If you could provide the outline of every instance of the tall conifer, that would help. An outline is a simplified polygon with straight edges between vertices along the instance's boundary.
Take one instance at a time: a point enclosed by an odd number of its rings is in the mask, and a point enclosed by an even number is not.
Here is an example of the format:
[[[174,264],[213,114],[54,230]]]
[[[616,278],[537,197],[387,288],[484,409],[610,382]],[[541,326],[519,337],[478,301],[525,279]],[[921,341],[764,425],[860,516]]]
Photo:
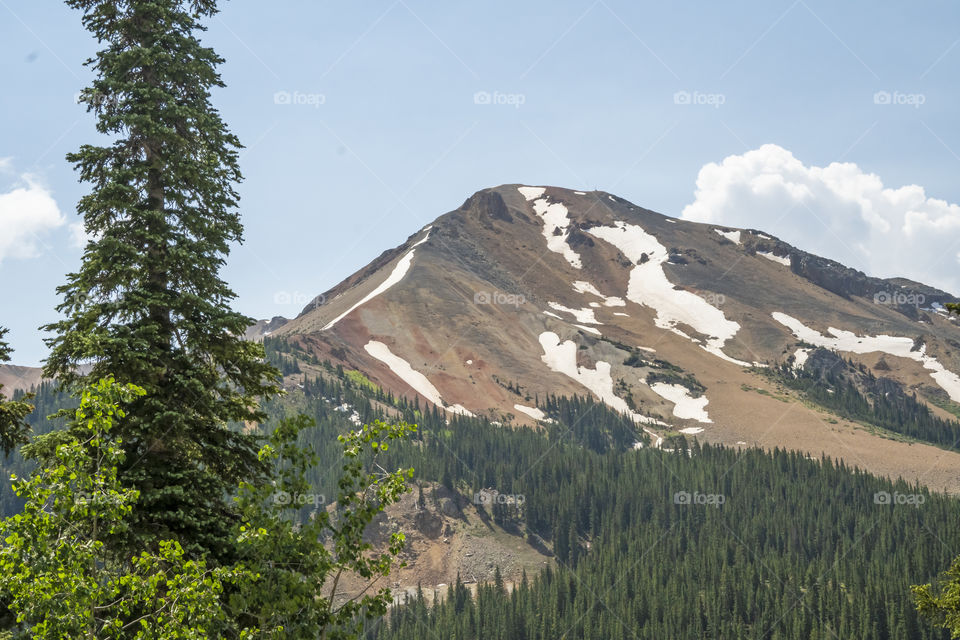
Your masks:
[[[233,510],[226,497],[241,481],[259,474],[256,439],[229,426],[261,419],[260,401],[278,392],[276,371],[264,361],[262,347],[242,340],[250,319],[229,308],[235,295],[219,275],[231,244],[243,240],[235,185],[242,179],[237,157],[240,144],[211,103],[210,89],[223,86],[217,67],[223,61],[212,49],[202,46],[196,34],[205,30],[200,20],[214,16],[218,10],[213,0],[67,0],[68,5],[82,12],[82,22],[102,47],[86,64],[95,71],[95,80],[81,95],[105,139],[103,145],[87,144],[68,157],[91,190],[78,204],[89,238],[80,267],[58,290],[64,301],[57,307],[66,318],[45,328],[53,332],[45,373],[74,388],[86,378],[99,379],[112,374],[120,384],[136,383],[147,395],[132,404],[118,428],[127,453],[120,474],[123,484],[140,491],[129,542],[137,546],[171,536],[181,541],[188,553],[224,553]]]

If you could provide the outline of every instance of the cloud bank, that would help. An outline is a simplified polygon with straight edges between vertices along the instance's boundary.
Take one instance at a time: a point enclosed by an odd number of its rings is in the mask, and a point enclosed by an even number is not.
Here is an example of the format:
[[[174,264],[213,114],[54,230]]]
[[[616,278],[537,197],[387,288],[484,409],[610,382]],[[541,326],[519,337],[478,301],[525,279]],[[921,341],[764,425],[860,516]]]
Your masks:
[[[907,277],[960,295],[960,205],[927,196],[923,187],[915,185],[887,189],[878,175],[864,172],[854,163],[833,163],[825,167],[806,166],[787,150],[775,144],[767,144],[740,155],[731,155],[719,163],[708,163],[702,167],[697,178],[694,201],[683,209],[682,218],[694,221],[764,230],[804,250],[830,258],[878,277]]]
[[[64,225],[66,221],[50,191],[30,175],[24,174],[19,177],[19,182],[5,191],[0,191],[0,263],[7,259],[20,259],[37,257],[42,253],[43,245],[42,237],[47,233]],[[8,172],[13,168],[9,159],[0,158],[0,171]]]

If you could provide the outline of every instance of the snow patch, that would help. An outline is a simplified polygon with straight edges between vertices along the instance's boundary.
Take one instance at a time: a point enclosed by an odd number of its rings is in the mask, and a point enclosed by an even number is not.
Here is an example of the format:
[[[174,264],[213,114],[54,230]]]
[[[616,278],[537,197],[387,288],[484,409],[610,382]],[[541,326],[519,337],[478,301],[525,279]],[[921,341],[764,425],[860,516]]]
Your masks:
[[[705,430],[701,427],[689,427],[687,428],[683,428],[678,431],[681,433],[691,435],[695,435],[703,432]]]
[[[459,404],[455,404],[444,408],[448,411],[455,414],[470,417],[475,417],[475,414],[474,414]]]
[[[544,194],[546,189],[543,187],[536,187],[522,186],[518,187],[518,191],[523,195],[528,202],[535,199],[540,198]]]
[[[618,316],[625,317],[629,317],[629,314],[624,313],[620,312],[614,312],[613,315]]]
[[[582,268],[582,262],[580,257],[570,246],[567,241],[569,234],[570,221],[567,215],[569,210],[561,203],[550,204],[546,198],[541,198],[533,202],[534,212],[541,218],[544,224],[542,233],[547,242],[548,249],[563,256],[571,266],[578,269]]]
[[[387,345],[381,342],[372,340],[363,347],[368,354],[386,364],[390,370],[412,388],[437,406],[455,414],[473,417],[473,413],[458,404],[449,406],[445,405],[439,392],[433,384],[421,373],[413,369],[411,365],[404,359],[392,353]]]
[[[812,350],[807,348],[798,348],[794,354],[794,361],[792,367],[794,370],[798,370],[802,368],[807,360]]]
[[[894,356],[906,358],[919,362],[926,369],[932,372],[931,376],[948,394],[953,402],[960,402],[960,376],[948,370],[934,357],[925,354],[926,344],[918,350],[913,349],[914,342],[912,338],[886,335],[868,336],[858,336],[852,332],[829,327],[828,332],[831,336],[826,336],[811,328],[807,327],[799,320],[781,312],[773,312],[771,317],[785,326],[800,340],[822,347],[834,350],[861,354],[879,351]]]
[[[658,449],[662,448],[663,441],[663,437],[651,430],[644,427],[643,430],[649,435],[655,438],[654,444],[654,448]],[[636,448],[642,448],[642,444],[641,447]]]
[[[324,331],[329,330],[338,322],[357,308],[383,293],[402,280],[408,271],[412,263],[415,252],[415,247],[423,243],[428,239],[430,234],[430,227],[428,227],[426,236],[422,239],[413,245],[410,251],[401,258],[389,276],[382,283],[347,310],[335,318],[321,329]]]
[[[562,320],[561,316],[549,311],[543,311],[542,313],[545,315],[558,319]]]
[[[544,420],[546,416],[545,412],[538,408],[534,407],[529,407],[519,404],[515,404],[514,409],[529,416],[530,417],[536,420]]]
[[[473,364],[473,360],[472,359],[469,359],[465,361],[467,365],[471,365]]]
[[[661,421],[633,412],[624,399],[614,394],[610,363],[597,361],[595,370],[577,365],[577,345],[571,340],[561,342],[557,333],[547,331],[540,334],[539,341],[544,351],[541,359],[551,370],[568,376],[588,389],[602,401],[615,410],[628,415],[636,422],[646,424],[663,424]]]
[[[700,296],[688,291],[675,289],[673,285],[667,278],[662,266],[668,259],[668,251],[654,236],[646,232],[642,227],[618,221],[614,226],[591,228],[588,233],[608,242],[624,253],[636,265],[631,271],[626,296],[628,300],[656,309],[655,325],[687,338],[692,338],[676,327],[682,323],[709,337],[701,348],[723,359],[741,366],[752,366],[748,363],[728,356],[721,350],[728,339],[732,339],[741,327],[737,322],[726,319],[722,311]],[[644,254],[647,259],[641,264]]]
[[[421,373],[414,370],[407,361],[392,353],[387,345],[381,342],[372,340],[363,347],[368,354],[386,364],[392,372],[402,379],[409,386],[439,407],[444,407],[440,393],[432,383]]]
[[[588,324],[602,324],[596,320],[593,309],[589,308],[575,309],[570,308],[555,302],[548,302],[548,305],[553,309],[573,315],[578,322]]]
[[[741,234],[740,230],[732,231],[726,231],[719,229],[713,229],[716,233],[737,244],[741,244]]]
[[[585,192],[579,191],[575,191],[573,192],[577,195],[586,195]]]
[[[574,324],[574,326],[580,329],[598,336],[602,335],[600,331],[593,327],[578,324]]]
[[[705,409],[709,399],[704,395],[695,398],[691,396],[688,389],[684,385],[656,382],[649,387],[658,395],[669,401],[674,403],[673,415],[682,419],[692,419],[702,423],[712,423]]]
[[[591,283],[584,281],[576,281],[571,284],[576,292],[583,294],[588,293],[594,295],[602,299],[605,306],[610,307],[621,307],[626,305],[626,302],[620,297],[607,296],[603,294]],[[596,303],[591,303],[592,307]]]
[[[785,266],[790,267],[791,265],[791,261],[789,257],[784,257],[778,256],[770,252],[765,252],[757,251],[757,255],[761,256],[767,259],[781,264]]]

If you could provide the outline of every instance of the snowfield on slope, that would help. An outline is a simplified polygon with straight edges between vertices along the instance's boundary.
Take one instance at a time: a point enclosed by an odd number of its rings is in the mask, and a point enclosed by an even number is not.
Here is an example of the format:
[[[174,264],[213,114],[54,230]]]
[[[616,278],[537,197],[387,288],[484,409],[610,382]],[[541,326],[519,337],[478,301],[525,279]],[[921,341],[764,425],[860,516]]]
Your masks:
[[[372,299],[380,295],[402,280],[408,271],[412,263],[416,247],[426,242],[429,238],[431,226],[426,227],[426,235],[412,246],[409,252],[402,257],[386,280],[363,298],[323,327],[322,330],[325,331],[330,329],[346,316],[362,305],[368,302]]]
[[[534,211],[541,219],[544,225],[542,232],[547,243],[548,249],[563,256],[573,267],[578,269],[582,268],[582,262],[580,256],[572,249],[567,241],[569,234],[570,221],[568,217],[568,209],[561,203],[550,203],[548,199],[541,197],[545,193],[545,188],[539,187],[518,187],[518,191],[523,195],[528,202],[533,200],[532,204]]]
[[[546,416],[545,412],[538,408],[534,407],[529,407],[519,404],[515,404],[514,409],[536,420],[546,420]]]
[[[421,373],[413,369],[407,361],[391,352],[388,346],[382,342],[371,340],[364,347],[365,351],[373,357],[387,365],[390,370],[412,388],[437,406],[453,413],[470,416],[474,415],[468,410],[458,404],[450,406],[445,405],[439,392],[433,384]]]
[[[688,325],[701,334],[709,337],[701,348],[723,359],[741,366],[751,366],[751,363],[738,360],[726,355],[722,350],[727,340],[733,338],[740,328],[739,323],[727,319],[721,310],[713,306],[702,297],[689,291],[676,289],[666,276],[663,266],[669,256],[667,249],[652,235],[639,226],[617,221],[614,226],[590,228],[588,233],[613,245],[635,264],[631,271],[626,296],[628,300],[656,310],[655,325],[689,339],[694,340],[677,327],[681,324]]]
[[[765,252],[757,251],[756,253],[760,256],[772,261],[783,265],[789,267],[791,266],[791,261],[789,257],[784,257],[778,256],[770,252]]]
[[[602,324],[595,318],[595,312],[592,308],[572,309],[555,302],[548,302],[548,305],[555,310],[570,314],[574,316],[577,322],[585,324]]]
[[[540,334],[539,341],[545,353],[541,358],[550,370],[566,375],[585,387],[612,409],[628,415],[637,423],[665,425],[661,421],[632,411],[624,399],[615,394],[610,363],[597,361],[595,370],[577,365],[577,345],[571,340],[561,342],[557,333],[547,331]]]
[[[581,293],[588,293],[596,296],[602,299],[605,306],[610,307],[624,307],[626,303],[623,298],[617,297],[606,296],[599,291],[593,284],[585,281],[576,281],[571,284],[576,292]],[[590,303],[592,305],[597,303]]]
[[[739,230],[733,231],[726,231],[719,229],[713,229],[716,233],[737,244],[741,244],[741,233]]]
[[[600,331],[593,327],[577,324],[572,325],[577,328],[587,332],[598,336],[602,336],[602,333]]]
[[[931,376],[948,394],[953,402],[960,402],[960,376],[948,370],[934,357],[925,354],[926,344],[918,350],[913,350],[914,342],[912,338],[886,335],[868,336],[858,336],[852,332],[828,327],[828,337],[806,326],[799,320],[781,312],[772,312],[772,317],[785,326],[799,339],[814,345],[837,351],[842,351],[860,354],[875,352],[881,352],[894,356],[907,358],[921,363],[925,369],[931,371]]]
[[[709,401],[705,395],[698,397],[692,397],[687,388],[682,385],[658,382],[648,386],[656,393],[674,404],[673,415],[682,419],[691,419],[703,423],[712,423],[705,408]]]

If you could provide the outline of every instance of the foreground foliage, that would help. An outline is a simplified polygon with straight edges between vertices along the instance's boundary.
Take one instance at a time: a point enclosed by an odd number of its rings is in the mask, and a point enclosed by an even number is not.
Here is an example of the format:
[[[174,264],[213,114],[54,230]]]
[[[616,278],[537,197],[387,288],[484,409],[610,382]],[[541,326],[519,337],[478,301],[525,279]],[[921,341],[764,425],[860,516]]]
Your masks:
[[[241,635],[245,638],[340,639],[352,638],[364,621],[384,614],[392,596],[386,587],[349,597],[338,592],[339,581],[345,573],[361,577],[370,585],[389,574],[406,540],[402,532],[393,533],[387,549],[377,553],[363,537],[367,527],[382,510],[397,501],[408,490],[407,479],[413,476],[413,469],[370,472],[365,463],[416,429],[406,424],[391,425],[378,421],[339,437],[344,457],[336,495],[336,512],[330,512],[306,481],[306,472],[316,464],[316,456],[294,443],[300,432],[313,424],[302,416],[283,421],[260,456],[275,465],[275,481],[257,486],[244,484],[237,499],[243,519],[238,536],[240,564],[255,572],[254,579],[242,582],[227,600],[233,617],[241,626],[248,625]],[[318,505],[304,520],[295,517],[304,503]]]
[[[19,445],[27,441],[27,435],[29,428],[26,418],[34,408],[28,401],[33,398],[32,394],[12,400],[5,400],[3,393],[3,385],[0,385],[0,453],[7,455]],[[11,350],[3,338],[8,331],[0,327],[0,364],[9,362]]]
[[[115,421],[125,416],[121,406],[144,394],[142,390],[131,385],[121,387],[108,378],[84,393],[72,432],[76,437],[56,446],[56,465],[40,469],[28,479],[15,480],[15,491],[27,502],[22,512],[0,523],[0,589],[9,596],[18,625],[33,638],[135,638],[141,640],[168,638],[202,638],[224,618],[218,602],[224,580],[236,579],[238,573],[222,568],[209,570],[204,562],[185,559],[182,547],[175,540],[161,541],[157,554],[145,552],[130,558],[118,557],[103,541],[125,530],[138,492],[122,487],[117,478],[117,466],[125,457],[114,429]]]
[[[159,540],[156,552],[146,548],[133,555],[108,542],[125,533],[140,494],[120,483],[118,471],[126,456],[115,426],[129,405],[145,393],[133,385],[121,386],[108,377],[85,391],[68,429],[37,438],[30,446],[51,450],[54,463],[38,467],[27,480],[14,477],[14,490],[26,502],[22,511],[0,522],[0,596],[17,618],[11,629],[26,638],[117,638],[142,640],[168,638],[352,638],[364,621],[384,614],[391,595],[385,588],[348,598],[337,591],[339,578],[348,572],[373,582],[389,574],[405,542],[402,532],[395,533],[387,550],[377,554],[362,538],[372,519],[406,492],[411,469],[368,471],[369,462],[415,429],[407,424],[391,425],[378,421],[340,436],[343,460],[335,511],[321,506],[306,520],[298,519],[302,497],[311,495],[305,476],[317,457],[294,441],[313,422],[301,416],[282,421],[259,455],[271,473],[259,484],[242,483],[235,498],[241,522],[230,532],[237,561],[229,565],[210,564],[206,558],[190,559],[177,539]]]

